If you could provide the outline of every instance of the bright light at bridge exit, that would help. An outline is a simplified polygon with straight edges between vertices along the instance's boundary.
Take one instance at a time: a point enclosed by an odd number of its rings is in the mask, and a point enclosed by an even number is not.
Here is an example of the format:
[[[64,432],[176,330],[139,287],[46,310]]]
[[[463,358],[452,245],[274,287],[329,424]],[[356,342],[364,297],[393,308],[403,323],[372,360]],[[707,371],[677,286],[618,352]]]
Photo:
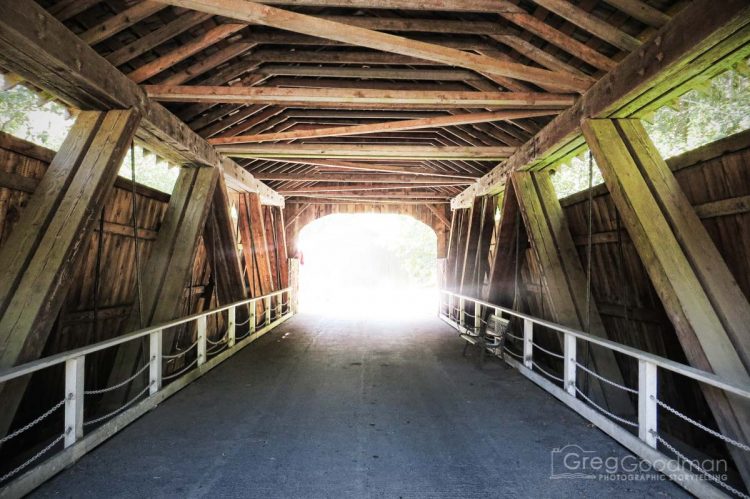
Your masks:
[[[437,240],[435,232],[428,226],[407,215],[383,214],[333,214],[312,222],[300,231],[298,243],[303,259],[300,269],[300,311],[344,318],[386,319],[435,315],[437,305]]]

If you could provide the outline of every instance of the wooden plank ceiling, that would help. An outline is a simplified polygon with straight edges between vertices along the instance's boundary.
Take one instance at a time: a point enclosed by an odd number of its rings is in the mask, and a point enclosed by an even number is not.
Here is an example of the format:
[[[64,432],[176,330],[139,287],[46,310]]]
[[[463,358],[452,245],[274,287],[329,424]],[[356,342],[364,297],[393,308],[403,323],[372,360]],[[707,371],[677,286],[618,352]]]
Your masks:
[[[257,2],[244,0],[38,0],[41,5],[100,54],[223,152],[291,201],[319,199],[422,200],[427,203],[446,202],[528,140],[630,52],[638,48],[686,4],[687,0],[272,0]]]

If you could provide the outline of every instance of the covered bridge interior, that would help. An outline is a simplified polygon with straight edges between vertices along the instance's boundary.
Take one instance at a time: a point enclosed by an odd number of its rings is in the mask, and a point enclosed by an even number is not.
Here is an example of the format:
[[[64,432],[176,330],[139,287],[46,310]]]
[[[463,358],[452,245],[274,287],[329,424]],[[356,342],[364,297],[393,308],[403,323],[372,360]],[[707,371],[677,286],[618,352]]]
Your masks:
[[[30,494],[93,497],[109,494],[319,497],[323,495],[431,497],[646,495],[749,497],[750,476],[750,131],[740,129],[667,158],[647,130],[654,115],[729,71],[750,75],[750,4],[743,0],[202,0],[0,0],[0,71],[5,92],[20,86],[68,110],[73,124],[59,147],[49,148],[0,131],[0,498]],[[300,252],[296,242],[302,227],[331,213],[406,214],[431,227],[437,236],[438,316],[409,321],[345,322],[298,313]],[[136,149],[178,167],[171,193],[148,186],[135,177]],[[561,194],[555,182],[571,159],[585,166],[586,186],[571,194]],[[569,447],[620,463],[615,469],[555,460]],[[623,467],[627,456],[637,456],[637,474]],[[258,463],[250,477],[239,464]],[[132,177],[117,175],[131,161]]]

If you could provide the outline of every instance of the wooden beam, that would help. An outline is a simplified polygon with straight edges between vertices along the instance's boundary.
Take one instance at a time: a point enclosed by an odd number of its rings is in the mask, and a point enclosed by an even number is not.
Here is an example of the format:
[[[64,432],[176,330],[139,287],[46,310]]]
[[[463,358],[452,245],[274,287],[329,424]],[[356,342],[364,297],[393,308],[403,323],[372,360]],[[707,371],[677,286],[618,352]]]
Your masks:
[[[262,183],[256,181],[235,163],[224,159],[204,140],[162,106],[148,99],[144,91],[117,70],[35,2],[20,3],[13,0],[0,0],[0,10],[6,15],[0,16],[0,65],[19,74],[74,107],[85,110],[103,110],[133,108],[141,112],[142,120],[137,136],[150,149],[171,162],[182,165],[203,165],[216,167],[223,171],[231,188],[250,189],[260,193],[266,203],[283,204],[283,199]],[[43,38],[38,33],[46,33]]]
[[[349,44],[416,57],[444,64],[476,70],[485,73],[544,84],[548,84],[571,91],[583,92],[591,83],[575,75],[545,70],[510,62],[500,61],[492,58],[441,46],[409,39],[391,34],[366,29],[299,13],[288,11],[246,0],[165,0],[170,4],[237,19],[249,23],[255,23],[285,30],[338,41]]]
[[[459,285],[459,294],[470,296],[478,298],[481,292],[479,278],[476,271],[477,256],[479,252],[483,224],[485,220],[485,197],[477,197],[469,210],[466,228],[465,244],[462,248],[463,254],[458,257],[461,259],[461,269]]]
[[[513,186],[525,227],[540,270],[545,300],[549,305],[551,317],[554,322],[604,338],[609,338],[594,300],[587,302],[587,284],[586,275],[563,212],[548,173],[515,172],[512,177]],[[626,393],[606,386],[595,379],[588,379],[594,392],[587,395],[621,416],[632,414],[632,404]],[[592,370],[612,381],[623,385],[623,377],[612,350],[591,347]]]
[[[139,38],[128,44],[121,47],[107,55],[106,58],[112,65],[119,66],[143,54],[208,19],[212,16],[201,12],[187,11],[169,23]]]
[[[440,200],[426,199],[416,200],[406,197],[399,199],[388,198],[388,199],[374,197],[370,198],[360,197],[355,198],[324,198],[319,199],[305,198],[290,198],[287,203],[294,204],[329,205],[355,205],[359,204],[392,205],[400,206],[407,205],[419,205],[443,203],[447,205],[448,203],[441,199]]]
[[[536,4],[540,5],[582,29],[620,49],[629,52],[636,50],[642,44],[639,40],[569,2],[566,0],[533,0]]]
[[[239,229],[245,261],[247,278],[250,285],[250,297],[256,297],[272,292],[273,286],[264,217],[259,197],[253,193],[240,194],[238,207],[239,215]],[[265,304],[258,302],[256,309],[256,314],[262,314]],[[258,321],[262,322],[262,318],[258,317]]]
[[[160,101],[173,102],[194,102],[258,104],[313,107],[352,107],[359,106],[384,108],[388,107],[411,108],[433,108],[439,106],[443,108],[511,108],[560,109],[570,106],[576,101],[572,95],[528,92],[488,92],[432,91],[399,91],[368,89],[328,88],[296,88],[272,87],[150,85],[143,86],[150,98]]]
[[[166,8],[166,5],[153,1],[142,1],[126,9],[112,17],[90,28],[78,36],[85,42],[90,45],[94,45],[103,41],[117,33],[162,10]]]
[[[325,128],[317,128],[309,130],[300,130],[252,135],[243,135],[223,138],[209,139],[209,143],[216,145],[261,142],[340,136],[348,136],[384,132],[390,132],[481,123],[544,116],[556,114],[552,111],[501,111],[497,112],[472,113],[408,120]]]
[[[342,174],[320,173],[267,173],[259,172],[254,174],[255,179],[266,181],[285,181],[308,182],[334,182],[357,183],[369,182],[382,183],[422,183],[441,184],[446,182],[449,177],[433,176],[417,176],[397,174]],[[451,177],[451,182],[465,184],[470,184],[474,180],[461,178],[453,179]]]
[[[448,183],[444,184],[426,183],[405,184],[403,183],[378,183],[373,185],[325,185],[303,186],[291,188],[287,187],[280,188],[278,192],[283,195],[295,195],[303,193],[327,193],[344,192],[367,191],[418,189],[428,187],[441,187],[463,185],[463,184]],[[438,193],[433,191],[433,195]]]
[[[449,221],[445,214],[445,209],[438,206],[434,206],[429,204],[425,205],[434,216],[446,227],[450,228],[451,224],[451,221]]]
[[[221,152],[232,157],[257,158],[320,158],[343,159],[352,158],[365,159],[440,160],[500,161],[509,157],[516,148],[500,146],[488,147],[432,146],[339,144],[261,144],[257,145],[249,144],[236,144],[216,147]]]
[[[160,82],[160,84],[167,85],[180,85],[191,80],[248,51],[257,45],[256,44],[247,42],[235,42],[205,57],[186,68],[176,72]]]
[[[219,177],[218,170],[213,168],[182,168],[173,191],[156,240],[152,246],[150,255],[141,271],[141,278],[148,283],[142,286],[142,302],[139,307],[136,291],[130,314],[123,326],[123,332],[129,332],[140,328],[174,319],[184,315],[184,289],[190,279],[199,245]],[[109,378],[114,385],[131,376],[143,362],[145,341],[124,343],[118,348]],[[105,399],[104,405],[118,407],[134,393],[138,393],[146,385],[137,380],[126,389],[110,393]],[[165,354],[170,352],[172,337],[164,337]]]
[[[0,249],[0,331],[0,367],[7,368],[37,359],[42,353],[51,328],[61,307],[70,282],[70,277],[81,256],[101,210],[113,186],[118,170],[138,125],[139,117],[136,111],[112,111],[107,113],[82,112],[46,172],[24,210],[18,223]],[[2,387],[3,409],[0,413],[0,435],[4,435],[11,423],[29,380],[21,378]]]
[[[510,158],[484,176],[478,184],[455,198],[452,204],[454,208],[470,205],[473,196],[500,191],[508,172],[524,169],[539,169],[583,146],[584,142],[580,132],[580,122],[586,118],[619,118],[634,117],[657,108],[690,88],[690,81],[712,70],[723,59],[733,60],[750,55],[750,27],[750,4],[742,0],[728,0],[717,10],[711,0],[695,0],[674,17],[658,34],[642,45],[638,51],[627,56],[615,69],[600,79],[570,108],[559,115],[528,141]]]
[[[651,6],[645,2],[640,0],[605,0],[605,2],[636,19],[654,28],[660,28],[671,20],[670,16]]]
[[[193,55],[243,29],[248,25],[237,23],[232,24],[220,24],[209,30],[200,36],[157,58],[141,66],[127,74],[128,78],[137,83],[140,83],[153,77],[183,60]]]
[[[516,295],[516,278],[520,287],[520,270],[525,253],[525,239],[523,248],[521,245],[521,236],[522,224],[517,200],[512,182],[506,182],[505,190],[502,196],[502,202],[501,217],[495,238],[496,245],[490,269],[489,284],[484,298],[491,303],[515,309],[519,309],[518,297]]]
[[[332,199],[341,198],[355,198],[362,197],[366,198],[393,199],[412,199],[416,200],[421,199],[427,202],[435,200],[444,201],[450,199],[450,195],[442,195],[438,192],[432,191],[418,191],[414,190],[392,191],[363,191],[354,190],[350,191],[313,193],[305,192],[296,192],[292,194],[298,198],[328,198]]]
[[[348,16],[320,15],[319,18],[377,31],[416,32],[458,34],[491,35],[504,34],[508,32],[507,28],[498,23],[492,22],[449,20],[429,19],[373,17],[367,16]]]
[[[469,175],[458,172],[445,172],[428,168],[408,166],[395,166],[364,162],[358,163],[337,160],[306,158],[295,158],[293,163],[321,167],[327,170],[340,170],[399,173],[413,175],[426,175],[436,177],[447,177],[444,181],[454,183],[460,179],[464,181],[468,180],[472,181],[478,177],[475,175]],[[272,159],[267,159],[270,161],[276,161]]]
[[[421,70],[405,68],[394,69],[390,68],[372,68],[316,66],[293,66],[282,64],[266,64],[258,69],[253,73],[269,76],[323,77],[332,78],[358,78],[370,80],[375,79],[402,80],[451,81],[464,81],[482,79],[479,75],[469,70],[453,69],[445,69],[435,70],[425,69]]]
[[[750,321],[750,306],[715,245],[682,191],[674,176],[637,120],[586,120],[583,124],[583,131],[600,168],[615,205],[672,323],[688,360],[691,365],[745,385],[750,385],[750,339],[746,333]],[[743,441],[750,439],[750,409],[745,401],[734,399],[717,390],[710,389],[703,392],[724,435]],[[739,451],[732,454],[745,482],[750,484],[750,457]]]
[[[205,225],[203,240],[216,285],[217,297],[219,304],[226,304],[243,300],[248,297],[244,281],[239,257],[235,226],[230,213],[230,200],[223,178],[219,176],[214,192],[209,215]],[[248,306],[236,307],[236,323],[244,323],[248,318]],[[236,332],[241,335],[249,329],[244,327]]]

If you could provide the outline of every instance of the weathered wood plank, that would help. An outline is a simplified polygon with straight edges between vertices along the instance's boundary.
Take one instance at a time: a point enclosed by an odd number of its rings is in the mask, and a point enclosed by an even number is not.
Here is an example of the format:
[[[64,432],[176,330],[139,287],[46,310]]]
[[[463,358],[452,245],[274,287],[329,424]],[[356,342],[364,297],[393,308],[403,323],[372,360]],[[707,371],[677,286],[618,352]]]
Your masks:
[[[483,92],[457,91],[393,90],[334,88],[304,88],[184,85],[144,85],[147,94],[154,100],[169,102],[199,102],[255,104],[315,107],[374,107],[383,108],[396,107],[400,109],[441,107],[446,108],[468,108],[561,109],[571,105],[576,101],[572,95],[535,92]]]
[[[103,110],[133,108],[141,112],[142,120],[137,135],[153,151],[172,162],[182,165],[208,165],[222,170],[230,187],[240,190],[250,190],[260,193],[266,203],[283,204],[283,199],[262,183],[256,181],[235,163],[224,159],[206,142],[186,125],[160,105],[148,99],[144,91],[126,77],[35,2],[19,2],[12,0],[0,0],[0,10],[6,15],[0,16],[0,65],[21,75],[67,103],[84,110]],[[46,33],[42,38],[38,33]]]
[[[695,0],[679,13],[655,36],[620,62],[616,68],[596,82],[572,107],[560,114],[524,145],[510,158],[484,176],[479,183],[455,198],[452,204],[453,208],[469,206],[473,196],[500,191],[508,171],[539,168],[552,162],[558,157],[580,148],[584,142],[580,132],[580,123],[583,118],[630,117],[659,104],[674,89],[687,89],[684,85],[724,58],[740,57],[749,50],[747,43],[750,38],[750,5],[743,0],[728,0],[717,10],[712,0]]]
[[[82,113],[49,167],[23,213],[20,221],[0,250],[0,261],[4,262],[0,271],[0,366],[8,367],[36,359],[41,353],[53,322],[61,306],[70,281],[69,277],[88,240],[96,219],[113,186],[120,165],[138,125],[139,117],[136,111],[112,111],[107,113],[87,112]],[[3,387],[4,410],[0,413],[0,434],[7,432],[29,379],[24,378]]]
[[[546,301],[550,306],[552,318],[555,322],[605,338],[608,337],[595,303],[591,300],[587,303],[587,284],[586,275],[548,173],[515,172],[511,178],[528,237],[539,265]],[[592,395],[618,414],[632,414],[632,403],[624,392],[607,387],[591,378]],[[623,384],[623,377],[612,351],[592,347],[590,352],[595,371],[608,379]]]
[[[123,328],[125,332],[177,318],[181,315],[185,287],[193,268],[195,257],[218,180],[218,170],[213,168],[182,168],[174,189],[157,238],[152,247],[151,253],[143,268],[139,269],[142,279],[148,279],[148,285],[142,286],[142,304],[135,303]],[[118,349],[109,378],[113,385],[132,375],[142,362],[143,346],[136,341],[121,345]],[[118,406],[131,393],[137,393],[143,385],[132,383],[128,390],[107,397],[104,403]],[[171,337],[165,337],[164,344],[167,351],[171,348]]]
[[[687,201],[669,169],[659,156],[642,127],[630,120],[585,120],[581,126],[617,208],[656,290],[675,328],[688,361],[694,366],[745,384],[750,383],[747,365],[747,321],[742,319],[748,311],[748,304],[702,225]],[[750,407],[747,402],[728,397],[719,391],[707,389],[704,393],[723,434],[745,441],[750,435]],[[750,483],[750,459],[742,452],[734,452],[730,449],[746,483]],[[717,303],[719,297],[726,303]]]
[[[254,23],[341,42],[424,59],[444,64],[472,69],[485,73],[545,84],[577,92],[585,90],[591,84],[586,80],[571,74],[551,71],[499,60],[455,49],[409,39],[403,37],[328,20],[243,0],[163,0],[167,3],[236,19],[249,23]]]
[[[534,117],[551,115],[556,113],[552,111],[500,111],[498,112],[482,112],[408,120],[335,127],[318,128],[251,135],[243,135],[221,138],[209,139],[210,144],[217,145],[260,142],[314,138],[359,135],[386,132],[401,131],[491,122]]]

